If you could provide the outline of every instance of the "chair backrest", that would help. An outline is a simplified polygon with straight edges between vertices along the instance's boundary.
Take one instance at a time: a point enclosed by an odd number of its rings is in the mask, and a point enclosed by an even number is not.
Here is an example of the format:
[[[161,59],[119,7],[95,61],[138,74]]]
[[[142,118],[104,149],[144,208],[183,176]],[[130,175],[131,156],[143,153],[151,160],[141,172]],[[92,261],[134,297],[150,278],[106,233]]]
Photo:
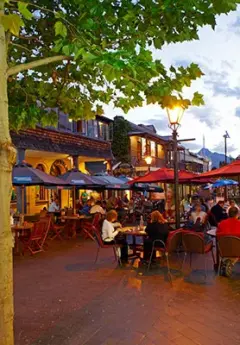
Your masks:
[[[240,257],[240,238],[232,236],[222,236],[218,238],[218,243],[220,255],[222,257]]]
[[[48,220],[44,219],[41,219],[41,220],[35,223],[34,224],[33,230],[32,230],[30,238],[32,240],[41,240],[44,236],[47,230],[48,224]]]
[[[66,214],[66,216],[72,216],[73,214],[73,209],[72,208],[68,208]]]
[[[103,248],[104,246],[104,244],[102,239],[101,234],[96,228],[97,227],[92,226],[92,228],[93,238],[99,247]]]
[[[51,222],[52,220],[51,216],[47,216],[44,218],[40,218],[40,219],[41,222],[45,222],[46,226],[44,231],[43,232],[41,240],[41,245],[43,245],[46,240],[47,237],[51,226]]]
[[[185,233],[184,235],[183,233],[182,239],[183,245],[185,252],[191,253],[195,253],[204,254],[204,241],[202,236],[198,234],[194,233]]]
[[[101,224],[102,215],[99,213],[95,213],[93,219],[92,224],[96,229],[100,230]]]
[[[176,230],[172,235],[170,232],[167,242],[167,246],[166,246],[168,253],[171,253],[177,250],[182,242],[182,231],[180,230]]]

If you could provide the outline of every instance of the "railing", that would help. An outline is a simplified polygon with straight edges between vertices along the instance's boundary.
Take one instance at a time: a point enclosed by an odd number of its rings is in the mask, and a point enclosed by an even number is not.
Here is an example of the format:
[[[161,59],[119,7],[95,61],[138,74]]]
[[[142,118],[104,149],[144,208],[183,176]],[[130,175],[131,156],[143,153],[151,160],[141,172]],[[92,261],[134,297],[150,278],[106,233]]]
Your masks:
[[[134,156],[132,156],[131,159],[131,164],[136,167],[146,167],[148,166],[144,158],[139,159],[138,157]],[[151,166],[154,167],[162,168],[165,167],[165,160],[160,158],[152,157],[152,161]]]

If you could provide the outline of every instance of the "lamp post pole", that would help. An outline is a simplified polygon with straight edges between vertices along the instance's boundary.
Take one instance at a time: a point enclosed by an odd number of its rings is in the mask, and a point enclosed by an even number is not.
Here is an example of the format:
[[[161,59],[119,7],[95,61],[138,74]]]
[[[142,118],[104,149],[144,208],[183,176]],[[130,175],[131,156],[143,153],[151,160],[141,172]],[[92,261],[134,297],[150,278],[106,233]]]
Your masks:
[[[167,112],[169,121],[169,126],[172,130],[172,134],[174,162],[174,188],[175,210],[175,215],[176,229],[180,228],[180,210],[179,189],[179,178],[178,171],[179,167],[178,156],[178,139],[177,141],[178,134],[177,130],[180,125],[183,114],[185,109],[181,105],[172,106],[167,108]]]
[[[179,166],[178,157],[178,142],[177,137],[178,135],[176,127],[175,129],[174,127],[172,135],[173,141],[174,162],[174,186],[175,206],[175,213],[176,229],[180,228],[180,211],[179,192],[179,181],[178,170]]]
[[[227,139],[231,138],[230,137],[227,131],[226,131],[224,135],[223,134],[224,140],[224,146],[225,160],[225,164],[226,166],[228,162],[227,157]],[[228,190],[227,185],[224,189],[224,197],[226,201],[228,197]]]

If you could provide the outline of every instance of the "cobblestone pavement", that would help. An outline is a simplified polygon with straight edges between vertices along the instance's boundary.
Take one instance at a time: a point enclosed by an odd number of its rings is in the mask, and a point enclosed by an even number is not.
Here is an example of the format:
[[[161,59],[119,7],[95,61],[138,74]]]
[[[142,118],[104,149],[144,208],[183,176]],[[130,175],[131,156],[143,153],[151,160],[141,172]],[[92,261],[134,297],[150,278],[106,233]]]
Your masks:
[[[111,250],[105,248],[101,252],[99,262],[94,266],[95,250],[95,243],[66,241],[62,243],[57,241],[52,243],[47,252],[32,257],[28,256],[15,258],[14,267],[15,295],[15,345],[151,345],[155,344],[168,345],[240,345],[240,267],[236,267],[233,277],[229,279],[221,277],[216,277],[212,270],[211,255],[208,261],[208,275],[206,280],[201,269],[205,266],[199,257],[193,260],[194,267],[192,273],[186,263],[183,276],[178,268],[177,262],[173,264],[173,286],[168,282],[165,268],[153,268],[148,274],[145,269],[130,268],[116,268]]]

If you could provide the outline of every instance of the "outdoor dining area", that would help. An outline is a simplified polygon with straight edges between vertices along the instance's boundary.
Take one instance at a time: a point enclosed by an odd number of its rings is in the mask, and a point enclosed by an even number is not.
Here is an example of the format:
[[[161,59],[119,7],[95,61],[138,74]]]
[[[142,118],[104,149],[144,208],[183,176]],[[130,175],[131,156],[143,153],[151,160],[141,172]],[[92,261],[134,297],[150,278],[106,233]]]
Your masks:
[[[186,171],[179,171],[178,181],[180,190],[189,192],[181,195],[182,201],[177,206],[174,202],[174,194],[170,186],[174,184],[174,173],[172,169],[164,168],[148,173],[144,176],[133,179],[126,178],[122,179],[107,175],[93,176],[84,174],[75,168],[62,175],[56,177],[48,175],[32,167],[24,162],[15,166],[13,170],[13,185],[21,188],[22,194],[22,213],[11,214],[11,225],[14,243],[14,254],[19,255],[27,253],[33,255],[50,249],[52,241],[62,241],[69,240],[94,241],[96,248],[96,258],[93,252],[93,261],[97,264],[101,250],[112,248],[115,259],[119,266],[133,265],[136,261],[148,271],[159,264],[166,266],[169,279],[172,280],[171,265],[171,256],[180,261],[183,270],[189,256],[191,266],[195,254],[200,255],[204,270],[207,276],[206,260],[210,254],[213,262],[212,268],[221,275],[230,276],[234,266],[240,256],[240,224],[235,233],[227,232],[227,236],[219,236],[218,232],[221,226],[227,219],[231,221],[239,217],[239,210],[236,201],[230,203],[226,197],[226,191],[229,195],[240,186],[236,177],[240,173],[240,161],[236,161],[226,166],[207,173],[197,174]],[[51,200],[48,208],[43,208],[39,214],[29,215],[24,213],[24,190],[29,186],[41,185],[54,190],[58,188],[64,188],[72,192],[73,198],[72,207],[61,207],[57,198]],[[94,190],[98,192],[99,198],[95,199],[87,194],[86,190]],[[110,191],[106,199],[104,191]],[[80,196],[79,190],[85,190]],[[152,198],[157,194],[159,198]],[[233,179],[224,179],[229,177]]]

